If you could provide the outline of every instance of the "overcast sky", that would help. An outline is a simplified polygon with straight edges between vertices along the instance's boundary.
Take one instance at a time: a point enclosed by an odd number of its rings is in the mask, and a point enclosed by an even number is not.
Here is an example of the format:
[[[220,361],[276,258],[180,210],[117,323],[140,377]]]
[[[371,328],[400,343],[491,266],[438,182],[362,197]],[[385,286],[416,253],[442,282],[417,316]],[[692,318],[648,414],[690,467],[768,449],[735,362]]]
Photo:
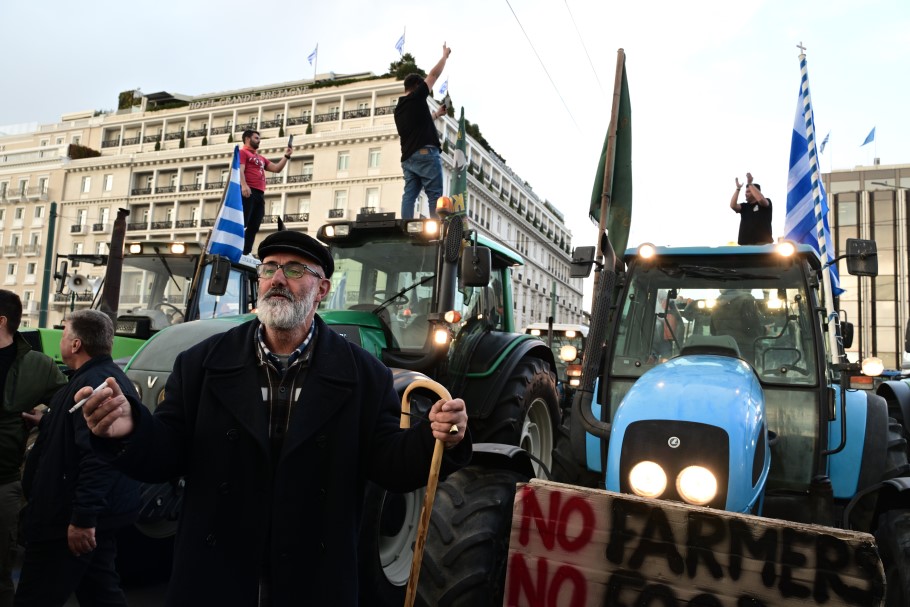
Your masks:
[[[576,246],[593,243],[595,230],[586,216],[596,165],[608,124],[617,48],[625,48],[632,109],[634,200],[630,244],[723,244],[735,239],[739,220],[728,207],[735,179],[750,170],[774,204],[774,236],[783,232],[790,138],[800,81],[797,43],[805,45],[819,140],[832,133],[821,162],[824,171],[871,164],[875,155],[885,164],[910,163],[910,77],[910,2],[899,0],[613,2],[606,0],[464,0],[459,2],[366,0],[277,2],[160,0],[142,4],[97,0],[4,2],[0,6],[0,23],[4,24],[3,94],[0,98],[0,125],[54,122],[70,111],[115,109],[118,92],[131,88],[193,95],[310,78],[314,73],[306,58],[318,44],[318,71],[384,73],[398,56],[394,43],[406,31],[405,49],[427,71],[438,60],[444,40],[453,49],[444,76],[457,111],[460,106],[517,174],[564,213]],[[873,127],[877,130],[874,144],[859,147]]]

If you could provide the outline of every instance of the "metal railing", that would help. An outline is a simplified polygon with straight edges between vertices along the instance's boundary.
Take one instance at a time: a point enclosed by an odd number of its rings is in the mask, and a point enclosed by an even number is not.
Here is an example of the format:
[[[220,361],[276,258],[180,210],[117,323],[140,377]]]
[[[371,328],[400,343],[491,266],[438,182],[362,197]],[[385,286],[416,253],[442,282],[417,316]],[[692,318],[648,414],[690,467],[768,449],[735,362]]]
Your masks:
[[[266,184],[271,185],[278,184],[282,184],[283,182],[283,177],[281,176],[273,176],[275,177],[270,177],[266,178]]]
[[[177,186],[173,185],[163,186],[156,187],[155,192],[157,194],[173,193],[177,191]]]
[[[395,105],[389,105],[387,106],[379,106],[375,108],[374,115],[378,116],[383,115],[394,114]]]
[[[148,222],[132,222],[127,224],[127,230],[129,231],[146,230],[148,227]]]
[[[137,137],[124,138],[122,142],[122,145],[126,146],[127,145],[135,145],[140,143],[141,139],[139,136],[135,136]]]
[[[23,255],[36,255],[40,253],[41,248],[41,244],[27,244],[23,246]]]
[[[211,190],[220,189],[224,187],[225,183],[224,181],[219,181],[215,182],[205,182],[205,190]]]
[[[21,245],[8,245],[3,247],[3,254],[7,256],[17,256],[21,254]]]
[[[95,232],[103,232],[107,228],[107,224],[105,223],[96,223],[92,224],[92,231]]]
[[[70,226],[70,232],[71,234],[78,233],[83,233],[84,231],[84,225],[80,224],[74,224]]]
[[[191,191],[198,191],[202,189],[202,185],[198,183],[193,183],[189,184],[180,184],[180,192]]]
[[[330,209],[328,212],[328,218],[330,219],[343,218],[345,209]]]
[[[103,140],[102,143],[102,148],[115,147],[119,146],[120,144],[120,140],[118,137],[117,139],[113,139]]]
[[[194,219],[184,219],[182,220],[177,220],[174,227],[178,229],[183,228],[195,228],[197,221]]]
[[[282,123],[282,119],[275,119],[277,120],[263,121],[260,126],[262,129],[271,128],[281,127]]]
[[[164,138],[166,140],[176,140],[180,139],[183,135],[183,134],[182,130],[177,132],[167,133]]]
[[[337,112],[332,112],[328,113],[320,114],[315,115],[314,120],[315,123],[327,122],[332,121],[338,120],[340,114]]]
[[[309,124],[311,117],[308,115],[294,118],[288,118],[286,122],[287,126],[291,126],[303,124]]]
[[[280,218],[280,215],[264,215],[262,221],[263,224],[270,224],[277,223],[279,218]]]
[[[234,132],[240,132],[244,131],[248,129],[255,130],[257,129],[257,125],[255,121],[245,124],[237,124],[234,128]]]
[[[144,195],[148,195],[152,193],[152,189],[150,186],[146,188],[133,188],[131,191],[131,195],[138,196]]]
[[[155,221],[151,223],[151,229],[170,229],[172,226],[172,221]]]
[[[368,108],[361,108],[363,109],[347,110],[343,112],[343,116],[345,119],[349,119],[367,117],[371,116],[371,110]]]
[[[205,127],[200,129],[192,129],[187,132],[187,137],[200,137],[206,135],[207,130]]]
[[[309,213],[307,212],[305,213],[289,214],[285,214],[284,219],[285,222],[309,222]]]
[[[203,227],[210,227],[215,225],[216,218],[205,218],[200,221],[200,226]]]
[[[312,181],[312,174],[304,174],[300,175],[289,175],[287,179],[287,183],[297,183],[308,182]]]
[[[142,138],[143,143],[147,143],[160,142],[162,136],[158,135],[147,135]]]
[[[209,132],[213,135],[226,134],[231,132],[231,126],[226,126],[224,127],[212,127]]]

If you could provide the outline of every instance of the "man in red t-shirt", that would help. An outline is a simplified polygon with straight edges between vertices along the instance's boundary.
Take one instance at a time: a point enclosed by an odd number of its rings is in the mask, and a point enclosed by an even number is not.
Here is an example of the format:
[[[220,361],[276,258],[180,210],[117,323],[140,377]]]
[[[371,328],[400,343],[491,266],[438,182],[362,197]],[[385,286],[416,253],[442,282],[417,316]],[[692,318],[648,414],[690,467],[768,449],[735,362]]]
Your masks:
[[[240,150],[240,178],[244,216],[245,234],[243,254],[248,254],[252,251],[253,245],[264,215],[264,193],[266,186],[265,171],[276,173],[282,171],[291,157],[293,148],[287,147],[284,157],[277,162],[272,162],[257,153],[261,141],[260,132],[248,128],[242,135],[243,146]]]

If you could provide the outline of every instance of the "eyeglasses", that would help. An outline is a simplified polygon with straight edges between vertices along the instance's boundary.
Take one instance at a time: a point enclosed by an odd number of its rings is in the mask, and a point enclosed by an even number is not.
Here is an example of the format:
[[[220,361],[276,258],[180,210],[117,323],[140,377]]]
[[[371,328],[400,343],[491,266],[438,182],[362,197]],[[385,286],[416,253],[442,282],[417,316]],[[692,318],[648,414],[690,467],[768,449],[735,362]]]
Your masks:
[[[309,273],[319,279],[323,279],[323,276],[305,264],[291,261],[285,264],[280,264],[273,262],[268,262],[260,264],[257,268],[257,275],[259,278],[272,279],[280,268],[287,279],[295,280],[302,278],[305,273]]]

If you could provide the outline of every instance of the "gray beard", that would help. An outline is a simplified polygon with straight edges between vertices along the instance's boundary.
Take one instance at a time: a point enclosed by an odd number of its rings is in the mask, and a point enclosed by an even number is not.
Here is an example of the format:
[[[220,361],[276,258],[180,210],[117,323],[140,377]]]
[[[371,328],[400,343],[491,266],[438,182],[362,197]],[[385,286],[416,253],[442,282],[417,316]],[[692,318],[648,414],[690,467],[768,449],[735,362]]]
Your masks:
[[[257,315],[261,323],[268,328],[285,331],[293,330],[304,325],[314,306],[315,288],[305,293],[297,300],[291,292],[280,288],[273,288],[265,293],[258,307]],[[290,300],[274,294],[282,294],[288,296]]]

